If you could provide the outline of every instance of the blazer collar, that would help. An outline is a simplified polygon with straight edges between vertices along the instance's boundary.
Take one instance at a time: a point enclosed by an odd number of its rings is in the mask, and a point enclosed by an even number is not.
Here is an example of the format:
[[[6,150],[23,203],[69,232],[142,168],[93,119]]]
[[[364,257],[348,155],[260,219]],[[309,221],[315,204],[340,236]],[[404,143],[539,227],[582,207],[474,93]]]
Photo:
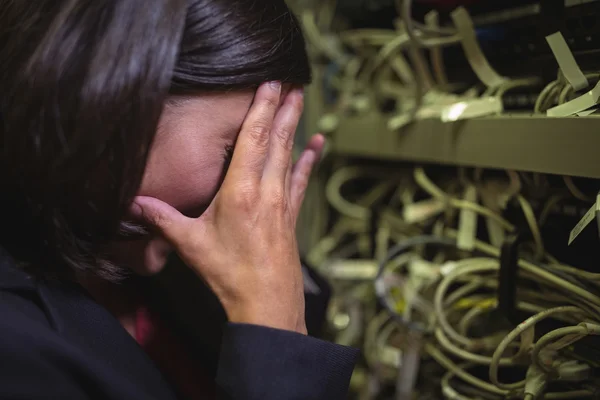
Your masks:
[[[29,290],[36,291],[39,303],[45,314],[51,327],[82,354],[100,364],[110,367],[111,374],[138,385],[149,398],[174,399],[173,390],[153,363],[121,325],[108,311],[98,304],[77,284],[65,282],[46,282],[35,279],[19,268],[13,258],[4,250],[0,248],[0,290],[17,291]]]

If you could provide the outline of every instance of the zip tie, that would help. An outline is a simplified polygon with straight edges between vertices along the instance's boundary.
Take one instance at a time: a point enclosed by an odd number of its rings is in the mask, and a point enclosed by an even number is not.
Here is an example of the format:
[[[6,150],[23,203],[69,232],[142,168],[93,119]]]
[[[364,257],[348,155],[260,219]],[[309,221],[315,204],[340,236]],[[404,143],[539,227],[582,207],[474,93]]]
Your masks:
[[[489,115],[502,113],[503,109],[503,105],[502,100],[495,97],[486,97],[484,98],[474,99],[461,102],[446,107],[441,114],[441,120],[444,122],[450,122],[459,120],[468,119]]]
[[[597,111],[599,111],[595,108],[590,109],[579,112],[575,114],[580,117],[584,117],[589,116],[593,114]]]
[[[579,113],[588,109],[596,105],[600,97],[600,80],[593,89],[586,93],[566,103],[554,107],[547,110],[547,116],[554,117],[563,117]]]
[[[477,39],[472,19],[467,11],[464,7],[460,7],[451,13],[451,17],[461,38],[461,42],[463,49],[472,68],[480,80],[488,87],[494,88],[499,86],[507,80],[507,79],[496,72],[489,63],[482,50]]]
[[[598,229],[600,230],[600,220],[599,216],[600,210],[600,194],[598,194],[596,198],[596,202],[586,213],[577,224],[571,231],[569,237],[568,245],[570,246],[574,240],[578,237],[585,228],[592,223],[592,221],[596,220]]]
[[[577,91],[586,88],[589,84],[587,79],[579,67],[568,45],[561,32],[560,31],[547,36],[546,35],[546,40],[548,43],[564,76],[571,86]]]
[[[401,129],[416,119],[419,120],[423,119],[440,118],[442,122],[452,122],[460,120],[469,119],[490,115],[499,114],[503,113],[503,104],[501,100],[495,97],[485,97],[460,102],[448,105],[444,104],[433,104],[425,106],[419,110],[414,118],[405,113],[391,118],[387,124],[388,129],[394,131]]]

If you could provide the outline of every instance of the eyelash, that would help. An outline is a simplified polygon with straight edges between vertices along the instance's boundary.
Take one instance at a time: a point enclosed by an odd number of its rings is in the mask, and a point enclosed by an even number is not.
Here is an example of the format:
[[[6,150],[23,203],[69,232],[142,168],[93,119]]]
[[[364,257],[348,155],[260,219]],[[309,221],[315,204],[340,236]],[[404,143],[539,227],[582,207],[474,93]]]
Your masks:
[[[232,145],[225,146],[224,153],[225,166],[228,167],[232,159],[234,148],[234,146]]]

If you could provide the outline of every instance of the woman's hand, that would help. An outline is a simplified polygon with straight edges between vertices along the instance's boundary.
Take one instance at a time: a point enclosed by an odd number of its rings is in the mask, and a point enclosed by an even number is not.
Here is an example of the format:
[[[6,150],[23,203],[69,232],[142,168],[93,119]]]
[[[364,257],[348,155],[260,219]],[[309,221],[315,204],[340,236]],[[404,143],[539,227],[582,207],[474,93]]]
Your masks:
[[[183,261],[205,280],[220,300],[231,322],[255,324],[305,333],[303,280],[295,233],[297,219],[312,168],[319,157],[324,143],[323,137],[318,135],[313,138],[296,164],[292,165],[291,156],[295,133],[303,107],[303,98],[301,89],[292,89],[283,99],[280,82],[263,85],[258,89],[237,141],[231,164],[221,188],[204,214],[198,218],[188,218],[172,207],[157,199],[148,197],[137,197],[132,206],[132,212],[158,230],[174,247]]]

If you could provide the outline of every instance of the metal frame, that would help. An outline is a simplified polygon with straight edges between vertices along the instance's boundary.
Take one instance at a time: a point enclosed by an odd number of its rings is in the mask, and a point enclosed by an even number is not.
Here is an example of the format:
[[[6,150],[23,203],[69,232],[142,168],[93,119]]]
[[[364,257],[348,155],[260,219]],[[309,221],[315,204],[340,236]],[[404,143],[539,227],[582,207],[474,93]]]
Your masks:
[[[521,115],[505,115],[445,123],[434,119],[418,121],[397,132],[387,129],[386,119],[379,113],[343,118],[332,138],[332,150],[338,154],[381,159],[516,170],[553,174],[600,178],[600,117],[583,117],[551,118],[543,116]]]

